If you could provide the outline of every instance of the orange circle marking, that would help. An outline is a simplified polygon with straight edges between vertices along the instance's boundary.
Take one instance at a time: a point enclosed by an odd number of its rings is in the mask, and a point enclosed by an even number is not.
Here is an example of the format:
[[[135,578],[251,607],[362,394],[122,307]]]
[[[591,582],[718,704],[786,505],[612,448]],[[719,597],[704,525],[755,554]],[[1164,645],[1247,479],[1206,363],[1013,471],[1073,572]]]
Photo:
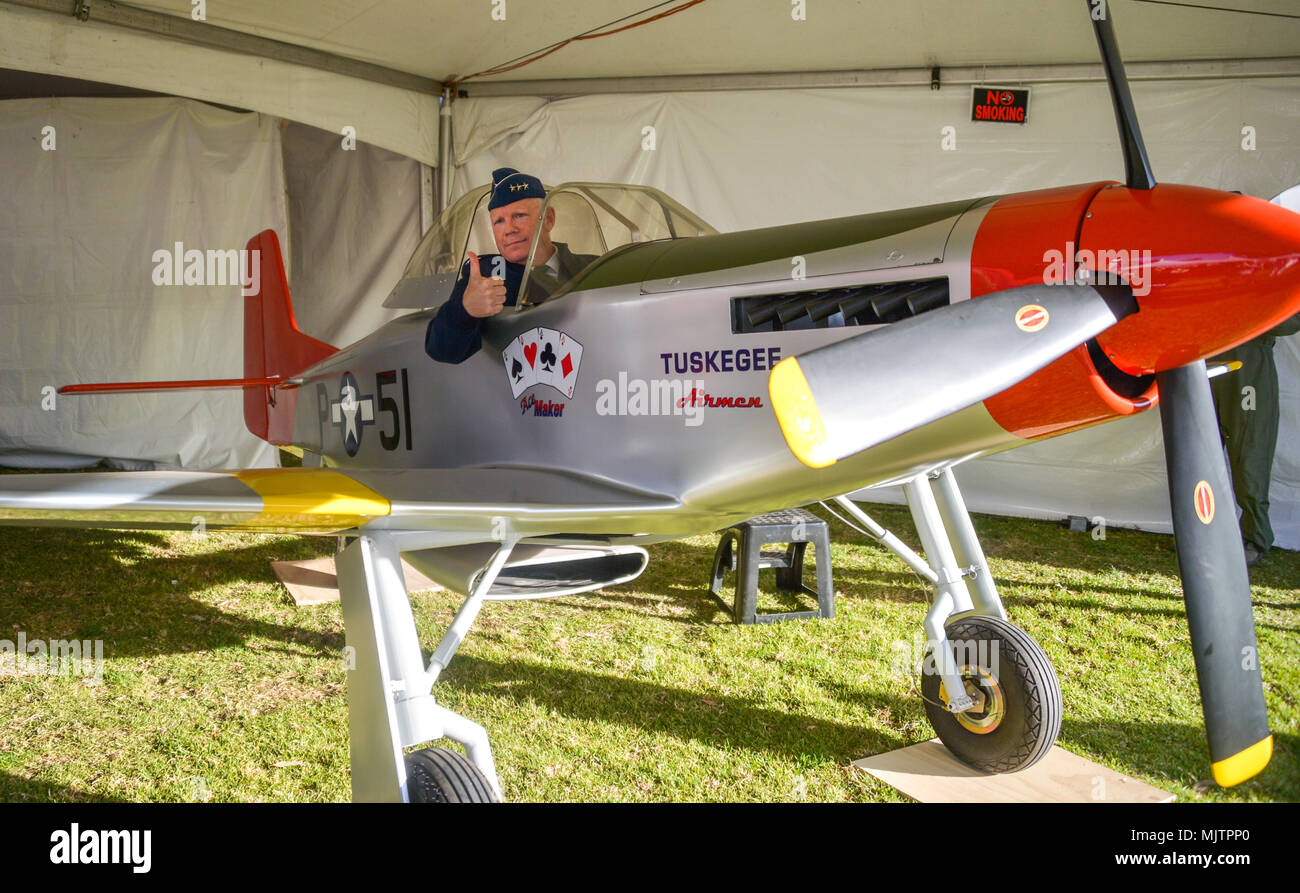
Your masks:
[[[1194,496],[1194,509],[1199,520],[1204,524],[1208,525],[1213,521],[1215,510],[1215,501],[1213,491],[1209,483],[1203,480],[1196,485]]]
[[[1030,304],[1019,309],[1015,315],[1015,324],[1023,331],[1032,333],[1042,330],[1049,322],[1049,314],[1046,308],[1037,304]]]

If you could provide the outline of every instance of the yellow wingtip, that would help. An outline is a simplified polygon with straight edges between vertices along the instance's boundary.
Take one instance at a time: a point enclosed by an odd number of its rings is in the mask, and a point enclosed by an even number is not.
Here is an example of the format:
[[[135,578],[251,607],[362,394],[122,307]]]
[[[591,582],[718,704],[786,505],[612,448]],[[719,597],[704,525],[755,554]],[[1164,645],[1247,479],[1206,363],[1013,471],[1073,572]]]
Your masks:
[[[769,391],[773,408],[789,448],[800,461],[813,468],[823,468],[834,464],[836,460],[829,450],[825,426],[804,374],[795,357],[788,357],[775,366],[769,375]]]
[[[1229,757],[1212,764],[1213,776],[1217,784],[1223,787],[1230,787],[1240,783],[1260,773],[1270,761],[1273,748],[1273,739],[1271,735],[1264,739]]]

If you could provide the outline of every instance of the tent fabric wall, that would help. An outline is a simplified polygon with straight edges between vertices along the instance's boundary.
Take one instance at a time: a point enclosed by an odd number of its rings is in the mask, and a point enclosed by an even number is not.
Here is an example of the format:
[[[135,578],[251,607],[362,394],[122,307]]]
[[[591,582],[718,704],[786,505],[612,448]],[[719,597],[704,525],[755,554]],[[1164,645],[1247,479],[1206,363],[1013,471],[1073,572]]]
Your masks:
[[[276,451],[244,430],[239,390],[58,397],[53,410],[42,409],[43,389],[78,382],[237,377],[241,375],[243,301],[239,285],[154,285],[155,250],[241,249],[252,234],[269,226],[286,235],[280,136],[276,121],[264,115],[235,113],[178,98],[13,100],[0,107],[0,299],[0,460],[9,465],[77,465],[103,457],[133,459],[189,468],[274,464]],[[54,150],[42,149],[43,127],[53,126]]]
[[[291,288],[297,322],[304,332],[339,347],[362,338],[402,311],[387,310],[381,305],[404,268],[419,239],[420,170],[418,161],[359,142],[347,149],[340,135],[297,123],[287,123],[283,134],[284,166],[288,190],[292,245],[286,264],[291,267]]]
[[[505,164],[536,171],[547,181],[596,180],[642,183],[666,190],[724,232],[1102,179],[1123,179],[1123,168],[1108,91],[1104,83],[1033,85],[1029,122],[1023,126],[970,122],[970,87],[885,87],[576,97],[543,104],[499,99],[461,99],[452,104],[457,145],[455,195],[488,181],[492,168]],[[1131,85],[1157,180],[1232,189],[1269,198],[1300,181],[1300,78],[1228,81],[1139,82]],[[474,155],[466,126],[490,115],[499,140]],[[1242,149],[1242,126],[1255,127],[1257,150]],[[644,127],[654,126],[655,149],[643,149]],[[944,127],[953,127],[955,149],[944,149]],[[477,106],[495,103],[489,114]]]
[[[643,183],[665,190],[724,232],[1102,179],[1123,179],[1123,168],[1109,95],[1104,83],[1034,85],[1028,123],[1022,126],[970,122],[970,87],[889,87],[577,97],[544,104],[464,99],[453,105],[457,147],[474,148],[461,134],[462,122],[490,119],[499,139],[476,154],[458,154],[457,194],[486,182],[495,166],[508,165],[541,175],[546,181],[589,180]],[[1133,92],[1156,177],[1162,181],[1188,183],[1270,197],[1300,181],[1300,79],[1135,82]],[[1111,525],[1170,530],[1159,418],[1149,413],[970,463],[957,471],[973,510],[1030,516],[1101,515]],[[1274,475],[1272,516],[1280,545],[1300,549],[1300,335],[1280,341],[1277,353],[1282,384],[1282,423]],[[1253,127],[1255,149],[1247,149],[1243,127]],[[945,135],[955,138],[955,148],[945,149]]]
[[[345,150],[338,135],[254,113],[235,113],[181,98],[20,100],[0,103],[0,278],[0,465],[72,468],[107,458],[124,467],[226,468],[276,465],[277,451],[244,430],[241,391],[226,390],[155,394],[57,397],[55,411],[42,410],[42,388],[77,382],[238,377],[243,373],[243,299],[238,285],[155,286],[154,250],[242,248],[253,234],[271,226],[281,238],[299,328],[339,346],[357,339],[397,314],[381,305],[418,240],[419,162],[362,143]],[[55,151],[40,149],[42,127],[55,127]]]

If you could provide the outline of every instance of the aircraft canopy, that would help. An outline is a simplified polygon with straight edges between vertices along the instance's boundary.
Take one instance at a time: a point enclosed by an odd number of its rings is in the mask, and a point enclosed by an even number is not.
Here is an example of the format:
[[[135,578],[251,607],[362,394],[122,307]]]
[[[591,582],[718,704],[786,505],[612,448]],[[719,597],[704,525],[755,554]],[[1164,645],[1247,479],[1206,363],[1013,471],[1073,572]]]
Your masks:
[[[661,191],[647,186],[606,183],[571,182],[547,188],[542,214],[555,210],[555,223],[551,235],[553,241],[563,243],[576,255],[601,256],[629,244],[717,233],[713,227]],[[468,192],[439,215],[416,248],[403,273],[403,280],[446,275],[452,283],[470,251],[482,255],[498,253],[485,203],[492,189],[486,184]],[[529,257],[534,257],[538,241],[535,234]]]

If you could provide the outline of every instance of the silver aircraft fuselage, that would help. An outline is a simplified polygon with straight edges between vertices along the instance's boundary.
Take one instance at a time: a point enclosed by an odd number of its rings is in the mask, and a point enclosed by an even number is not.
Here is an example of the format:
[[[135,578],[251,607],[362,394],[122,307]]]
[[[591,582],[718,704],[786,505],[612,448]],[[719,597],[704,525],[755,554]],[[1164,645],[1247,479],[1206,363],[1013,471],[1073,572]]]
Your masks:
[[[740,266],[686,273],[695,256],[677,260],[671,254],[721,240],[720,253],[743,252],[746,233],[640,245],[603,259],[562,292],[539,306],[507,309],[482,325],[483,348],[459,365],[434,362],[423,349],[432,310],[402,316],[301,374],[293,443],[342,468],[529,467],[569,472],[676,499],[682,508],[639,529],[583,530],[587,533],[677,536],[713,529],[742,517],[805,502],[1024,442],[998,426],[979,404],[828,469],[808,469],[788,450],[769,402],[768,375],[777,361],[869,330],[854,325],[767,332],[735,332],[734,300],[922,280],[947,279],[949,303],[969,299],[971,243],[991,199],[852,219],[865,234],[888,230],[876,238],[803,253],[806,279],[792,278],[792,254]],[[513,340],[542,328],[580,342],[582,353],[572,397],[545,383],[514,393],[502,352]],[[353,381],[358,408],[346,414],[338,409]],[[799,226],[782,228],[783,239],[798,244]]]

